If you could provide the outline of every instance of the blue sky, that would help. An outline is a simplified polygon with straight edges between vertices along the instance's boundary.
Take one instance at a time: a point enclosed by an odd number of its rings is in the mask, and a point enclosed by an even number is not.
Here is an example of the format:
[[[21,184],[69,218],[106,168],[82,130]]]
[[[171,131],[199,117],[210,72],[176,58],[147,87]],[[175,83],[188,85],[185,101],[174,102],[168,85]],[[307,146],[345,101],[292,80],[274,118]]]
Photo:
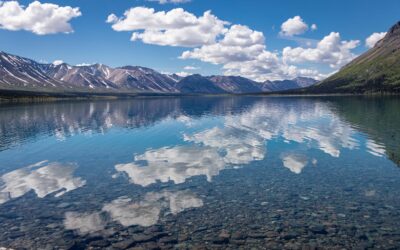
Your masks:
[[[111,66],[138,65],[150,67],[163,72],[201,73],[205,75],[218,74],[230,74],[246,76],[256,80],[287,78],[298,76],[307,76],[322,78],[335,71],[353,58],[367,49],[365,40],[374,33],[373,43],[381,38],[390,26],[399,20],[400,0],[375,1],[369,0],[302,1],[294,0],[267,1],[263,0],[246,1],[242,0],[193,0],[183,3],[169,3],[161,4],[157,1],[133,0],[62,1],[50,0],[41,0],[39,7],[46,3],[57,4],[51,10],[60,15],[67,15],[63,21],[46,19],[44,13],[24,23],[14,19],[23,20],[31,17],[26,13],[18,13],[21,17],[15,18],[16,14],[7,9],[4,1],[0,7],[0,50],[45,62],[60,60],[74,65],[85,63],[103,63]],[[203,43],[188,41],[195,38],[197,32],[182,42],[174,42],[182,38],[177,32],[184,27],[204,29],[210,28],[199,19],[209,10],[214,19],[223,23],[221,29],[214,31],[215,35]],[[160,11],[167,12],[182,8],[174,20],[170,21],[168,15],[160,15]],[[80,15],[62,12],[57,9],[66,6],[77,8]],[[136,17],[143,12],[147,12],[153,7],[153,14],[146,16],[144,23]],[[17,3],[23,11],[33,2],[24,0]],[[141,6],[130,17],[124,16],[124,11]],[[181,16],[192,15],[194,19],[188,23],[182,23]],[[110,14],[115,14],[114,22],[105,22]],[[287,24],[288,32],[284,32],[282,26],[289,19],[294,19]],[[130,41],[134,32],[138,33],[137,41]],[[161,40],[154,41],[154,29]],[[71,26],[57,27],[63,22]],[[326,41],[318,47],[318,43],[325,38]],[[210,31],[206,31],[198,36],[206,35]],[[170,32],[178,37],[169,37]],[[318,28],[312,29],[313,23]],[[47,11],[43,8],[37,11]],[[186,56],[182,56],[186,50]]]

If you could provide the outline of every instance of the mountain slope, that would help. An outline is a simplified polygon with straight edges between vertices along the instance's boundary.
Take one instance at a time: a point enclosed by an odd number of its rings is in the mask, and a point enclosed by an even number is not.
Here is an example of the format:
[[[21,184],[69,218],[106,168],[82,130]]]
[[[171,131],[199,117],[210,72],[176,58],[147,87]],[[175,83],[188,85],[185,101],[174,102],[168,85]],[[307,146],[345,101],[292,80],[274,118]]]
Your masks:
[[[152,69],[138,66],[128,66],[113,68],[102,64],[98,64],[79,66],[75,66],[64,63],[56,64],[49,64],[39,63],[33,60],[1,52],[0,53],[0,91],[14,92],[57,93],[74,93],[78,94],[87,93],[111,94],[122,93],[162,93],[205,94],[213,94],[234,93],[232,94],[267,92],[284,90],[288,89],[301,88],[313,84],[315,80],[307,78],[298,78],[291,80],[287,80],[261,83],[239,76],[216,76],[204,77],[200,75],[193,75],[186,77],[181,77],[175,74],[171,75],[160,73]]]
[[[177,85],[180,92],[180,93],[191,94],[218,94],[227,93],[226,91],[207,78],[197,74],[193,75],[191,75],[184,78],[180,81],[179,81]]]
[[[340,71],[310,89],[306,89],[306,91],[313,92],[329,93],[333,92],[342,93],[355,93],[378,92],[400,92],[400,22],[398,22],[387,32],[386,36],[371,49],[366,52],[341,69]]]
[[[291,80],[286,80],[268,81],[264,82],[262,88],[265,91],[273,92],[277,91],[281,91],[290,90],[308,87],[313,85],[317,83],[318,81],[314,79],[310,78],[302,77],[298,77]]]
[[[44,64],[25,58],[5,53],[0,51],[0,89],[20,91],[49,92],[112,92],[140,92],[163,93],[174,93],[178,92],[176,85],[179,79],[174,76],[165,75],[149,68],[134,66],[128,66],[116,68],[112,68],[102,64],[96,64],[84,66],[73,66],[65,63],[57,64]]]
[[[152,69],[143,67],[135,66],[124,66],[126,67],[115,68],[107,78],[107,79],[116,84],[119,88],[126,89],[134,90],[140,92],[153,92],[174,93],[178,90],[175,88],[176,82],[175,80],[168,76],[160,73]]]
[[[59,89],[59,90],[68,88],[68,85],[63,82],[58,80],[51,77],[46,74],[47,65],[41,64],[29,59],[12,55],[0,51],[0,86],[2,89],[25,90],[43,90],[47,89],[54,90]]]
[[[118,87],[111,81],[107,79],[108,72],[112,71],[112,69],[104,65],[97,64],[88,66],[71,66],[65,63],[63,63],[58,65],[50,64],[47,67],[46,74],[51,77],[60,81],[67,82],[70,86],[87,88],[94,89],[117,89]]]
[[[262,91],[261,89],[262,85],[262,84],[243,77],[237,76],[212,76],[207,78],[214,83],[217,86],[227,92],[232,93],[254,93]]]
[[[134,66],[128,66],[116,68],[112,68],[105,65],[99,64],[84,66],[72,66],[65,64],[61,64],[56,66],[50,66],[47,72],[48,75],[59,80],[64,81],[72,85],[95,89],[120,90],[142,92],[176,92],[175,81],[169,77],[149,68]]]

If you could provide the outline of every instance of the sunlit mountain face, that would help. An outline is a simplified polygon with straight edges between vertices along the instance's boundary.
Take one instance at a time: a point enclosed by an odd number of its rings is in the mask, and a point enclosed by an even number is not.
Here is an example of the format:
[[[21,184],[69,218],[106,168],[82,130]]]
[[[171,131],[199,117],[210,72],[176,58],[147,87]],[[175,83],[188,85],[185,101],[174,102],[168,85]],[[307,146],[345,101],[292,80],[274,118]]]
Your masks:
[[[49,244],[61,248],[81,247],[106,248],[152,247],[170,248],[178,244],[190,248],[203,244],[217,248],[222,245],[236,248],[240,246],[282,248],[288,243],[309,246],[350,248],[360,246],[389,248],[397,245],[400,226],[400,201],[397,194],[400,190],[399,150],[399,101],[394,98],[364,98],[328,97],[324,98],[268,97],[188,97],[184,98],[144,98],[140,99],[90,102],[82,101],[0,106],[0,246],[16,248],[22,245],[29,248],[42,248]]]

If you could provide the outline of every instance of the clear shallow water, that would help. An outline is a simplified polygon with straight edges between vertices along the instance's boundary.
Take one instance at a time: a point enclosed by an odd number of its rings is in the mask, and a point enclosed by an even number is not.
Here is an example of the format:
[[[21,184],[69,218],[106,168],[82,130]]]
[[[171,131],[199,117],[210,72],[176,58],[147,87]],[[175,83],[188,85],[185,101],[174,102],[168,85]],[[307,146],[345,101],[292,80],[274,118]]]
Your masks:
[[[206,98],[192,97],[188,98],[167,98],[85,102],[71,102],[0,106],[0,246],[13,248],[44,249],[64,249],[97,248],[122,249],[136,247],[147,249],[194,248],[306,248],[400,248],[400,170],[398,166],[400,157],[400,101],[395,98],[362,98],[355,97],[310,98],[212,97]]]

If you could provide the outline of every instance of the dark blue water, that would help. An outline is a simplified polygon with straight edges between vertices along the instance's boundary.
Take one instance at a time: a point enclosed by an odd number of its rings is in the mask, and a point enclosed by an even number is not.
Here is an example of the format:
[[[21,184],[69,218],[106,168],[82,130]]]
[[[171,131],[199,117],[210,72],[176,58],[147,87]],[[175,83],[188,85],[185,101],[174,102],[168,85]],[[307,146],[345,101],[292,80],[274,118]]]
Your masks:
[[[400,248],[400,101],[396,98],[338,97],[311,97],[307,98],[287,97],[188,97],[184,98],[151,98],[105,101],[80,101],[28,104],[0,104],[0,247],[36,249],[123,249],[135,247],[146,249],[241,248],[245,249],[384,248]]]

